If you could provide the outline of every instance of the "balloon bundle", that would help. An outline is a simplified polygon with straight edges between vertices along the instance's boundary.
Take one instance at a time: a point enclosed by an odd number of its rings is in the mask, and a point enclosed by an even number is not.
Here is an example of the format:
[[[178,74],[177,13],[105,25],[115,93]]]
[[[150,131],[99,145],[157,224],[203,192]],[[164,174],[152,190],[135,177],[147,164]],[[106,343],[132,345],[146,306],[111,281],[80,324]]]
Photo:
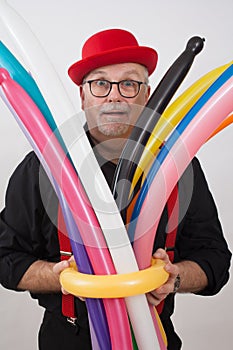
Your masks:
[[[26,70],[1,41],[0,44],[0,93],[33,148],[45,170],[58,197],[76,264],[61,273],[61,283],[66,290],[74,295],[86,297],[86,301],[91,329],[93,350],[126,349],[166,349],[166,337],[156,310],[147,303],[145,293],[163,284],[168,278],[161,261],[151,261],[152,250],[156,230],[162,211],[173,188],[199,149],[207,140],[232,122],[233,98],[233,65],[229,63],[210,72],[194,84],[170,105],[168,104],[189,70],[196,55],[202,50],[204,40],[196,36],[189,41],[185,50],[172,65],[152,95],[146,107],[141,114],[123,151],[117,167],[111,191],[100,169],[81,122],[75,117],[76,141],[70,148],[64,129],[57,129],[61,121],[75,115],[75,111],[70,102],[65,91],[45,53],[23,20],[5,1],[0,1],[1,19],[25,61]],[[140,182],[140,190],[132,208],[132,194]],[[84,161],[89,174],[83,171],[82,165]],[[94,180],[97,194],[93,192]],[[159,205],[153,205],[153,197]],[[128,233],[124,224],[128,223]],[[129,180],[131,188],[126,186]]]

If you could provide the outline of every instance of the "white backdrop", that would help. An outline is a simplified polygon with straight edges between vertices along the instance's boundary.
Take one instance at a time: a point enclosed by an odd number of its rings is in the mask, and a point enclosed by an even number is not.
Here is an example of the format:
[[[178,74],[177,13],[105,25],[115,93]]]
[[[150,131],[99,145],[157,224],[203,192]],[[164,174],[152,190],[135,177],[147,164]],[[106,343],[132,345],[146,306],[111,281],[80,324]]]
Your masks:
[[[179,54],[184,50],[187,40],[194,35],[205,37],[205,48],[197,57],[188,75],[178,91],[176,96],[207,72],[232,60],[233,48],[232,40],[233,34],[232,20],[233,6],[232,0],[197,0],[193,1],[181,0],[174,1],[148,0],[141,1],[129,0],[108,1],[100,0],[79,1],[75,0],[10,0],[9,2],[29,24],[32,30],[36,34],[51,60],[78,112],[80,107],[77,89],[67,76],[67,67],[80,57],[82,45],[88,36],[99,30],[116,27],[127,29],[133,32],[141,44],[151,46],[157,49],[159,53],[158,67],[151,79],[152,88],[156,86],[163,75]],[[232,278],[228,284],[216,297],[200,297],[189,295],[178,295],[174,319],[177,330],[182,337],[184,350],[210,350],[229,349],[232,345],[231,327],[233,323]],[[217,203],[219,213],[229,246],[233,251],[232,212],[233,186],[232,182],[233,172],[232,138],[233,134],[232,126],[231,125],[202,147],[198,155],[206,174],[210,186]],[[36,302],[31,300],[27,293],[10,292],[0,287],[0,349],[37,350],[37,333],[43,310],[38,307]],[[4,104],[0,100],[0,162],[1,166],[0,189],[0,208],[4,206],[5,191],[10,174],[30,148],[27,142]],[[0,25],[1,40],[8,46],[8,42],[5,34],[4,27]]]

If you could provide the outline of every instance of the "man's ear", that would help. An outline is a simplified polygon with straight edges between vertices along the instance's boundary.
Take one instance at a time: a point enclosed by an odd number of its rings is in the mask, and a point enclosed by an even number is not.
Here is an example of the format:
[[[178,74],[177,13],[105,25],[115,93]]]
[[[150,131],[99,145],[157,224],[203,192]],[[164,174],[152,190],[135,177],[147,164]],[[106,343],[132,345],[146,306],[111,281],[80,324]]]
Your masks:
[[[149,84],[147,88],[147,92],[146,95],[147,93],[147,98],[146,102],[148,102],[150,95],[151,91],[151,87]]]
[[[83,111],[84,109],[84,93],[82,85],[81,87],[80,85],[79,90],[81,102],[81,107]]]

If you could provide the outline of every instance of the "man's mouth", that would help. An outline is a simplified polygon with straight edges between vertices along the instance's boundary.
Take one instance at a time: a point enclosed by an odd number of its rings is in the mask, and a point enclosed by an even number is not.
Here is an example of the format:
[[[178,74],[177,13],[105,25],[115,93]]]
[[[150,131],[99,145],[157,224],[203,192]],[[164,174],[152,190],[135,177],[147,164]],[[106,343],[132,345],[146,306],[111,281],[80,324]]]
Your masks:
[[[103,121],[106,123],[126,123],[126,120],[128,123],[128,113],[124,110],[125,111],[116,110],[112,110],[110,111],[104,111],[101,113],[102,119],[103,117],[102,121]]]
[[[126,114],[126,111],[107,111],[102,113],[103,114],[111,114],[116,115],[121,114],[119,115]]]
[[[117,110],[119,111],[110,111],[102,112],[101,115],[116,116],[122,116],[127,115],[127,112],[125,111],[121,111]]]
[[[127,132],[129,125],[130,112],[130,108],[126,105],[127,106],[123,105],[113,104],[111,105],[104,105],[99,112],[99,116],[97,121],[99,129],[102,133],[108,136],[119,136],[124,134]]]

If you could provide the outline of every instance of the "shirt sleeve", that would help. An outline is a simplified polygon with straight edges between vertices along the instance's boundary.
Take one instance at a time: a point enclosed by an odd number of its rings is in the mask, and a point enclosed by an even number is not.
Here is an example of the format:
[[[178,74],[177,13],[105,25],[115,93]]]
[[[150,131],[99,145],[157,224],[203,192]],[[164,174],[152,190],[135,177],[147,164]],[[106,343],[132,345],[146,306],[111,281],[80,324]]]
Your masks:
[[[189,168],[189,176],[186,171],[182,181],[180,186],[187,189],[182,191],[184,199],[180,201],[188,209],[183,219],[177,241],[176,247],[178,251],[179,260],[188,260],[196,262],[203,269],[207,276],[208,280],[208,288],[196,294],[203,295],[213,295],[219,292],[222,287],[226,284],[229,278],[229,273],[231,254],[228,248],[227,243],[224,237],[217,210],[215,203],[200,165],[199,161],[195,158],[192,163],[192,172]]]
[[[17,286],[20,280],[30,265],[34,262],[39,259],[54,261],[58,261],[59,253],[59,247],[57,238],[55,225],[51,224],[51,220],[56,221],[56,217],[55,212],[58,205],[54,204],[54,213],[48,214],[45,209],[46,205],[42,200],[41,191],[41,185],[39,180],[40,168],[40,163],[32,151],[16,169],[11,178],[7,190],[5,207],[0,215],[0,283],[5,287],[9,289],[17,290]],[[54,196],[54,194],[47,178],[43,186],[47,188],[45,201]]]

